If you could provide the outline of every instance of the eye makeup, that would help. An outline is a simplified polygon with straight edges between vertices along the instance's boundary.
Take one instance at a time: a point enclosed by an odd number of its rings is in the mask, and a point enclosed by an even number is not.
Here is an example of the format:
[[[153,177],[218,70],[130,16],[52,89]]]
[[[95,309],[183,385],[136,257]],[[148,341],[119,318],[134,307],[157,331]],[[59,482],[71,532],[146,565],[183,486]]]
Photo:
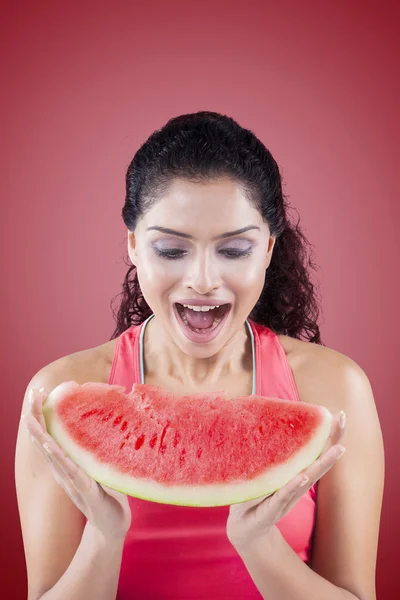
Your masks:
[[[184,250],[177,248],[168,248],[162,249],[153,244],[153,249],[156,255],[162,258],[171,259],[173,260],[184,257],[188,252]],[[238,248],[225,248],[218,250],[218,254],[219,254],[228,259],[238,259],[247,257],[251,255],[252,251],[252,246],[242,250]]]

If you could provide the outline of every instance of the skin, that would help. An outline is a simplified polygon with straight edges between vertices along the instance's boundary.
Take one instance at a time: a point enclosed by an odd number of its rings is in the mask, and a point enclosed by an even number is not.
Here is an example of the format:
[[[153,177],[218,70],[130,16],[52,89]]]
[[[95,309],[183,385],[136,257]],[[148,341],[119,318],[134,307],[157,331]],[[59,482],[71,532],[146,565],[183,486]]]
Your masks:
[[[225,389],[228,397],[251,394],[251,348],[244,322],[260,295],[275,243],[267,224],[241,193],[236,183],[226,178],[204,184],[175,180],[165,197],[140,219],[134,232],[128,232],[129,259],[137,266],[140,284],[145,298],[155,315],[145,329],[145,383],[159,385],[178,394]],[[304,579],[304,588],[320,585],[321,594],[327,598],[375,599],[375,566],[383,488],[384,466],[382,437],[374,400],[367,376],[353,360],[331,349],[280,335],[279,339],[292,370],[300,397],[303,401],[326,406],[335,416],[329,440],[321,457],[301,474],[310,478],[302,488],[298,476],[272,496],[230,507],[226,534],[247,564],[248,556],[269,555],[261,544],[276,539],[276,523],[318,479],[318,508],[311,566],[317,581],[310,580],[310,569],[297,558],[293,565]],[[28,385],[22,409],[26,427],[20,427],[17,444],[16,479],[31,598],[37,598],[60,582],[80,544],[85,525],[82,514],[86,515],[91,528],[111,545],[124,538],[130,523],[127,498],[94,482],[72,462],[45,431],[41,408],[47,393],[64,380],[108,382],[116,340],[64,357],[41,370]],[[172,302],[185,298],[204,298],[232,304],[230,314],[221,333],[209,344],[194,344],[183,335],[172,310]],[[284,572],[279,582],[274,582],[271,573],[268,586],[276,585],[277,597],[291,597],[289,591],[278,586],[288,579]],[[180,258],[169,260],[156,254],[156,250],[179,250],[185,252]],[[251,255],[230,260],[223,252],[250,249]],[[229,238],[218,237],[250,225],[257,228]],[[253,577],[260,590],[267,569],[264,565]],[[172,229],[190,238],[150,229],[155,226]],[[339,414],[342,409],[347,415],[346,429],[340,426]],[[33,402],[29,404],[29,390],[42,387],[46,389],[33,395]],[[39,514],[47,514],[47,530],[45,535]],[[288,550],[274,541],[275,555]],[[345,457],[337,461],[341,443],[347,450]],[[116,576],[109,583],[110,597],[117,584]],[[350,595],[338,595],[345,589]]]
[[[172,378],[171,385],[179,381],[185,389],[203,390],[204,386],[213,386],[217,381],[242,371],[241,361],[247,337],[243,323],[262,292],[266,270],[270,263],[275,242],[259,212],[244,199],[236,183],[224,178],[224,180],[205,185],[176,180],[165,197],[140,219],[134,232],[128,232],[128,250],[131,261],[136,265],[141,289],[145,298],[155,315],[148,327],[149,333],[147,343],[151,367],[164,381]],[[172,312],[172,303],[178,299],[205,298],[218,304],[230,303],[232,307],[226,324],[215,340],[206,344],[194,344],[184,336]],[[157,256],[155,250],[179,250],[186,255],[173,260]],[[188,239],[148,229],[155,226],[169,228],[193,237]],[[228,238],[218,239],[221,234],[248,226],[258,227],[240,235]],[[251,256],[232,259],[221,253],[228,251],[243,251],[252,249]],[[160,344],[164,352],[159,352]]]

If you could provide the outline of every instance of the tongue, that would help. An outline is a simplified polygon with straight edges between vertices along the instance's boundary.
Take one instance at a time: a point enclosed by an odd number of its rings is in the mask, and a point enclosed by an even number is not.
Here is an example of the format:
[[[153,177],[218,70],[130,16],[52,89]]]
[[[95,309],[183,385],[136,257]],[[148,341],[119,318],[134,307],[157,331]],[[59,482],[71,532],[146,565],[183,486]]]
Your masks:
[[[194,311],[191,309],[185,307],[184,309],[185,315],[190,326],[194,328],[200,329],[204,329],[209,328],[213,325],[215,314],[215,309],[206,312],[198,311]]]

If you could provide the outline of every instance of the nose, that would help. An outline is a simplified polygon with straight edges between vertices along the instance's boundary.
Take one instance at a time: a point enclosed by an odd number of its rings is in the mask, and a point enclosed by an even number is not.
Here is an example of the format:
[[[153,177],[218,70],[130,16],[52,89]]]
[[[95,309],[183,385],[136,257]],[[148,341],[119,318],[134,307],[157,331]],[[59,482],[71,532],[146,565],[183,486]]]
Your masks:
[[[186,282],[187,287],[200,294],[206,294],[220,287],[221,283],[221,278],[217,261],[207,251],[202,253],[199,253],[190,266],[187,273]]]

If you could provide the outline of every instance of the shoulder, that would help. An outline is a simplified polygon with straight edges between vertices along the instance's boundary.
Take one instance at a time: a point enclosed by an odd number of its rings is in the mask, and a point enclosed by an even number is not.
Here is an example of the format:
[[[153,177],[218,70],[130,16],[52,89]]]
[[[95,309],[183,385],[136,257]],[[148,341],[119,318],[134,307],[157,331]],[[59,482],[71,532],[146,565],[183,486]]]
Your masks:
[[[347,410],[349,401],[353,403],[361,402],[356,398],[362,398],[367,401],[371,402],[372,394],[369,380],[363,369],[351,358],[331,348],[288,337],[280,334],[278,338],[283,348],[292,371],[301,400],[306,402],[325,405],[330,411]]]
[[[27,391],[31,388],[37,388],[44,387],[49,392],[62,382],[72,380],[80,384],[88,382],[95,382],[106,383],[108,382],[113,360],[115,348],[118,338],[95,347],[78,351],[62,357],[46,365],[35,374],[28,385]]]

